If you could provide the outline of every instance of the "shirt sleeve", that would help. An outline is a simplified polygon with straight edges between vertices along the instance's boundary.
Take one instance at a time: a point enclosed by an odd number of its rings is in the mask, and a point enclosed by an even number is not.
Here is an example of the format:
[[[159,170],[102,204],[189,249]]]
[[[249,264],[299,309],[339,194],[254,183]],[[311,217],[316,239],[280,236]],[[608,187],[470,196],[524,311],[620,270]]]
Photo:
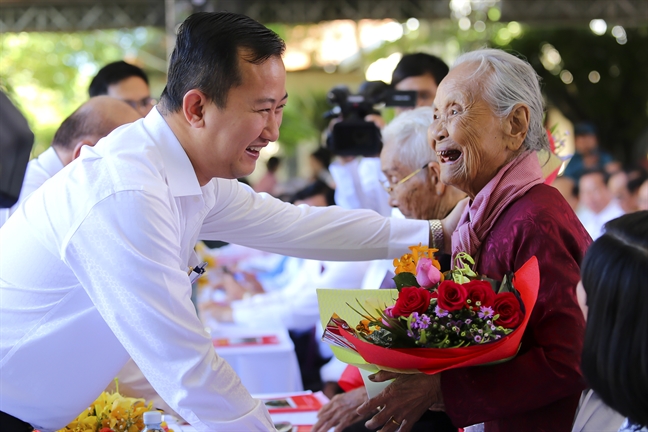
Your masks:
[[[95,205],[83,219],[64,247],[64,257],[106,323],[156,391],[180,415],[200,431],[227,430],[274,431],[268,412],[259,401],[252,398],[230,366],[215,353],[210,338],[198,318],[190,299],[191,287],[184,264],[180,262],[180,232],[175,222],[179,217],[173,206],[164,198],[136,191],[127,191],[114,194]]]
[[[524,334],[519,354],[510,361],[489,366],[453,369],[441,373],[441,380],[446,409],[454,424],[460,427],[495,419],[513,418],[549,405],[562,399],[579,394],[584,385],[579,366],[585,322],[576,300],[575,288],[580,278],[579,264],[588,239],[574,216],[570,219],[548,211],[530,217],[520,216],[518,222],[505,224],[510,236],[494,241],[494,248],[480,250],[480,256],[486,275],[491,270],[498,273],[518,269],[534,255],[538,258],[540,274],[540,288],[537,301]],[[564,409],[559,415],[573,416]]]
[[[429,243],[429,226],[427,221],[390,218],[383,217],[371,210],[348,210],[335,206],[323,207],[297,206],[281,201],[266,194],[258,194],[234,181],[218,179],[212,181],[216,188],[217,202],[207,216],[200,233],[200,240],[221,240],[275,253],[310,259],[334,261],[363,261],[399,257],[408,251],[408,246]]]

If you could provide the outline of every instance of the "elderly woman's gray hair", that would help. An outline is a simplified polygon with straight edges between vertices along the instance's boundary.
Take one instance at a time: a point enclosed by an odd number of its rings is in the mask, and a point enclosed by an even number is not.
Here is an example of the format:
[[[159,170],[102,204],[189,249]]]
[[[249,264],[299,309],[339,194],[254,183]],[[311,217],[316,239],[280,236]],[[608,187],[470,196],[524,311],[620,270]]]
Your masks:
[[[549,143],[543,123],[544,105],[539,83],[539,77],[529,63],[501,50],[495,49],[483,49],[466,53],[460,56],[455,63],[453,68],[463,63],[474,62],[480,64],[472,77],[479,79],[483,77],[482,97],[491,107],[497,116],[504,117],[508,115],[516,105],[521,103],[527,105],[530,111],[529,128],[522,146],[529,150],[550,150]]]
[[[397,150],[395,154],[401,164],[411,168],[420,168],[425,163],[436,160],[436,155],[428,139],[428,130],[432,122],[433,116],[433,109],[430,107],[421,107],[413,110],[405,111],[392,120],[385,128],[382,133],[383,143],[384,147],[391,146],[396,146]]]

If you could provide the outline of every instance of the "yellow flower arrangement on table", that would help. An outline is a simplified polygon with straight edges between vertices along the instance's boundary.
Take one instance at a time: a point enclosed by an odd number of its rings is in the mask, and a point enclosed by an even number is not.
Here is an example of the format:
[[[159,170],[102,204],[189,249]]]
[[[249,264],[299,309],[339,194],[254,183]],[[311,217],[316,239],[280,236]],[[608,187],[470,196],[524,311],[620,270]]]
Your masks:
[[[58,432],[138,432],[144,429],[143,413],[152,410],[152,401],[147,404],[144,399],[138,398],[126,397],[120,394],[117,385],[117,389],[114,393],[102,392],[96,400],[70,423]],[[169,430],[163,422],[163,428],[168,432],[173,432],[172,428]]]

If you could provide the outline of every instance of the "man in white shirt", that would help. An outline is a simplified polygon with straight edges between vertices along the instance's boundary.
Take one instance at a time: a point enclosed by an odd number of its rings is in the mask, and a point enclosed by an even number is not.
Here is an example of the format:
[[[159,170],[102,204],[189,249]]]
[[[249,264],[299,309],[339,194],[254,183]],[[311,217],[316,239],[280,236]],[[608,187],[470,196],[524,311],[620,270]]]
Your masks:
[[[20,203],[50,178],[79,156],[82,147],[87,145],[92,146],[119,126],[136,121],[141,117],[135,110],[122,101],[108,96],[97,96],[84,103],[68,117],[64,120],[55,134],[51,146],[37,158],[32,160],[28,163],[18,202],[9,208],[0,209],[0,228],[17,209]]]
[[[608,174],[602,170],[597,169],[584,172],[579,179],[579,199],[581,206],[577,211],[577,215],[585,228],[594,240],[602,235],[602,229],[605,223],[624,214],[623,210],[612,196],[607,186]]]
[[[289,205],[265,194],[258,194],[234,179],[252,173],[261,149],[276,139],[286,98],[284,66],[280,57],[286,46],[276,34],[244,15],[223,12],[193,14],[181,25],[170,63],[168,82],[159,104],[146,118],[116,130],[33,193],[0,230],[0,316],[0,408],[2,421],[48,431],[63,427],[91,403],[131,357],[154,388],[173,409],[199,431],[228,430],[273,430],[272,424],[264,405],[251,397],[229,365],[217,356],[191,301],[191,268],[199,264],[193,249],[197,239],[233,242],[272,252],[323,260],[368,260],[400,256],[410,245],[429,242],[429,222],[384,218],[371,211]],[[457,222],[447,220],[444,230]]]

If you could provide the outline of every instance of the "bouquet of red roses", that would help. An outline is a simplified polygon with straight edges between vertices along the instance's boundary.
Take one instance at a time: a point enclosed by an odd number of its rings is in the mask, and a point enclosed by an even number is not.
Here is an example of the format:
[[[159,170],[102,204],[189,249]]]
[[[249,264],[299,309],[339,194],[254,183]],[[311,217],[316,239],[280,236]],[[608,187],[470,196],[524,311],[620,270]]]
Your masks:
[[[412,253],[395,260],[397,295],[394,304],[371,308],[357,300],[355,305],[347,305],[362,318],[354,328],[336,315],[329,321],[323,339],[358,353],[365,361],[381,368],[402,371],[411,369],[431,374],[444,370],[505,360],[514,356],[517,352],[521,338],[536,300],[539,283],[538,261],[534,257],[515,273],[508,273],[500,283],[473,271],[474,260],[465,253],[456,255],[455,269],[442,274],[433,254],[436,250],[414,245]]]

